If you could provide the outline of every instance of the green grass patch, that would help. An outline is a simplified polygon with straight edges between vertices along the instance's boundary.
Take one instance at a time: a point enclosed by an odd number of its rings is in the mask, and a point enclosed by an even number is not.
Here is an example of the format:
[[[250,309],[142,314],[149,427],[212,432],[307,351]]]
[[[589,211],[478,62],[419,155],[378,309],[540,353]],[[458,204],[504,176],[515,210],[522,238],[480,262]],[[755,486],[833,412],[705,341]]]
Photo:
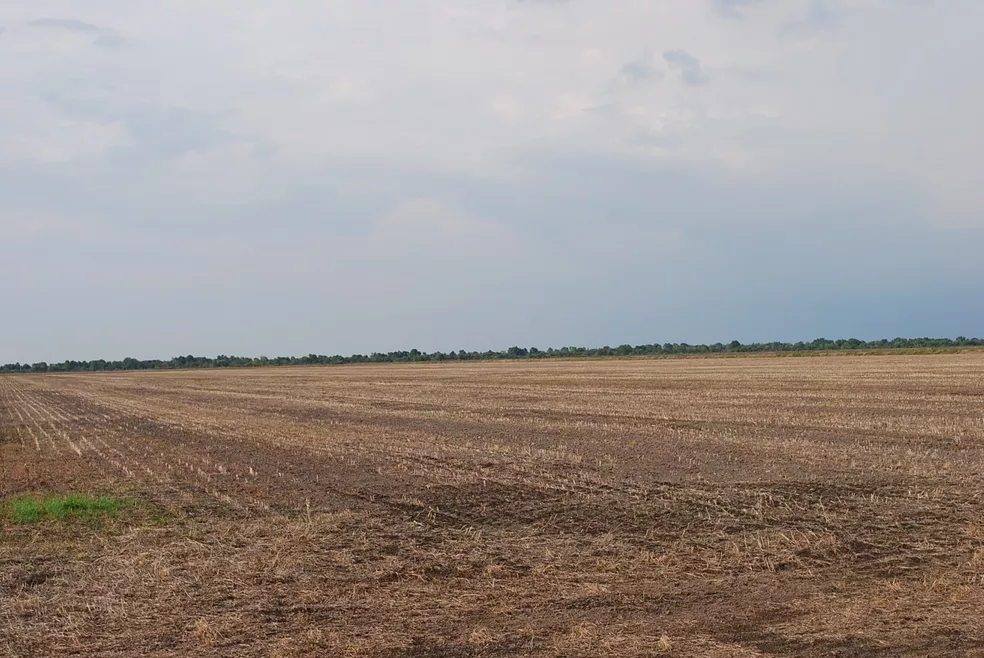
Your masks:
[[[4,506],[5,516],[11,523],[20,524],[37,523],[47,518],[59,521],[66,521],[70,519],[89,519],[115,515],[125,505],[121,499],[110,497],[97,497],[75,494],[48,497],[24,496],[9,499]]]
[[[37,499],[30,497],[20,497],[9,500],[6,506],[7,515],[11,522],[21,524],[35,523],[41,520],[44,510],[43,506]]]

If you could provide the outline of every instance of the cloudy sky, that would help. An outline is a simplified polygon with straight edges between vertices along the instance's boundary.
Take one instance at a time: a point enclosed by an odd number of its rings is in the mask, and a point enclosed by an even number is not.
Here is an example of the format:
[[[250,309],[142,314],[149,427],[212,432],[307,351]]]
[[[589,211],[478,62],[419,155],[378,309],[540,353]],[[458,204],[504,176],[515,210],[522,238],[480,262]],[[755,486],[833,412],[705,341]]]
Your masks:
[[[561,345],[984,334],[984,86],[981,0],[172,0],[3,0],[0,17],[0,362],[230,353],[260,355]]]

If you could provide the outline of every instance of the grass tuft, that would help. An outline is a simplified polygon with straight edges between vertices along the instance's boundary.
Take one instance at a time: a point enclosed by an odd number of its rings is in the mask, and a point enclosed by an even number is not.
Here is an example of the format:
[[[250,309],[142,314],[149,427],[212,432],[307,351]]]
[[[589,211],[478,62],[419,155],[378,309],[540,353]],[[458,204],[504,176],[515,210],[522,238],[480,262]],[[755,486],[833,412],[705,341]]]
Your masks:
[[[12,523],[21,524],[28,524],[40,521],[43,515],[43,508],[40,502],[33,498],[29,497],[19,497],[8,500],[7,507],[7,515]]]
[[[111,497],[96,497],[74,494],[41,498],[30,496],[21,496],[8,500],[5,506],[6,516],[12,524],[28,524],[40,522],[45,517],[59,521],[64,521],[75,518],[88,519],[106,515],[115,515],[123,506],[123,500]]]

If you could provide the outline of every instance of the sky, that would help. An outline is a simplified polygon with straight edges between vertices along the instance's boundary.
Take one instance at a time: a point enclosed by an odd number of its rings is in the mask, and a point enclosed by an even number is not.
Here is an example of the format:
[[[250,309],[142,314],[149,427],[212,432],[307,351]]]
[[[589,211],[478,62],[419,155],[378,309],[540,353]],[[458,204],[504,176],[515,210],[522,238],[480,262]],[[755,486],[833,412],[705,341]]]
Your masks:
[[[105,358],[166,358],[179,354],[291,355],[578,345],[984,335],[984,145],[983,2],[970,0],[180,0],[152,3],[127,0],[3,0],[0,17],[0,362]]]

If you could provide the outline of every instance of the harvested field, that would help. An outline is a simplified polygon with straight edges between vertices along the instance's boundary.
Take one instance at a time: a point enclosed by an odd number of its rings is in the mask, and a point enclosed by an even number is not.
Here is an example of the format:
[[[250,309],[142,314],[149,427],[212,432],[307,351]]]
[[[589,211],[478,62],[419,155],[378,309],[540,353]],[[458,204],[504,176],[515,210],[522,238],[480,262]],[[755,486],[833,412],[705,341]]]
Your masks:
[[[984,352],[956,354],[904,356],[518,362],[12,376],[0,377],[0,498],[81,493],[128,501],[123,510],[105,518],[0,522],[0,654],[12,656],[461,656],[984,656]]]

